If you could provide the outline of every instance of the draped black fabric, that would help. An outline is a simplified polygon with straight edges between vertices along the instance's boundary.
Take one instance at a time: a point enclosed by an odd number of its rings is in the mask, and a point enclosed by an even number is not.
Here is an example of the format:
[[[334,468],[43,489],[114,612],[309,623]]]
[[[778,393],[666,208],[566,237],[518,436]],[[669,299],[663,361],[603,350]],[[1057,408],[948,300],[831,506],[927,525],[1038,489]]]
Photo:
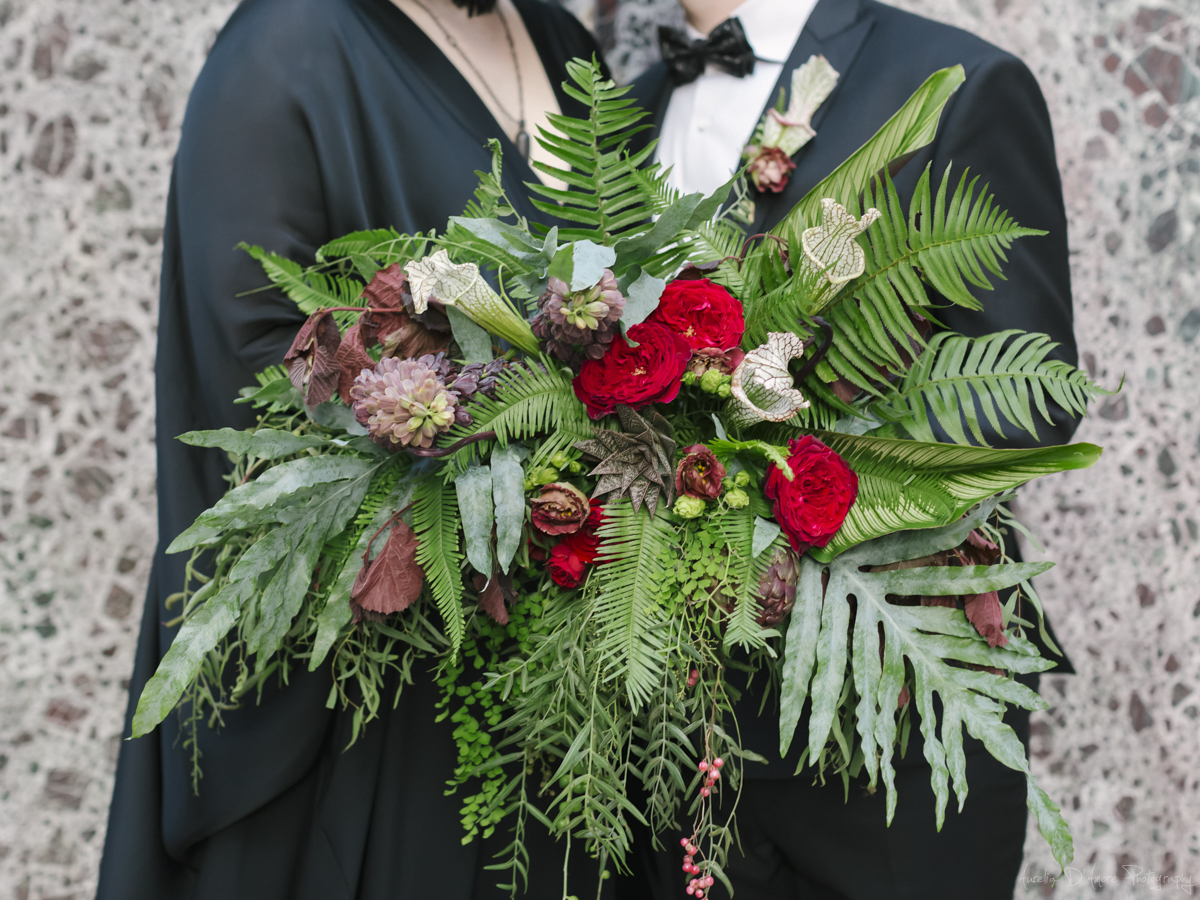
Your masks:
[[[984,306],[980,312],[945,304],[936,312],[946,328],[972,336],[1012,329],[1048,333],[1059,345],[1053,356],[1076,364],[1065,209],[1048,111],[1035,77],[1019,59],[966,32],[868,0],[819,0],[769,97],[790,86],[791,72],[814,54],[823,54],[840,75],[836,88],[811,120],[817,136],[793,157],[797,166],[782,194],[758,194],[752,233],[775,227],[810,189],[874,135],[933,71],[961,63],[967,78],[943,111],[937,137],[902,169],[895,182],[905,208],[926,165],[931,163],[934,191],[952,161],[951,188],[968,167],[1021,225],[1047,230],[1047,236],[1020,239],[1007,253],[1003,279],[992,279],[994,291],[974,291]],[[1020,864],[1026,819],[1023,777],[993,760],[974,737],[964,740],[970,796],[961,815],[951,801],[944,828],[936,833],[928,766],[916,727],[904,758],[895,760],[900,788],[897,819],[885,829],[883,790],[872,795],[853,782],[845,795],[838,775],[823,787],[813,785],[811,770],[792,778],[805,741],[807,712],[786,760],[778,755],[778,701],[769,697],[760,716],[761,690],[753,689],[736,708],[744,744],[768,758],[768,765],[747,764],[746,775],[753,781],[738,808],[746,857],[729,867],[739,900],[810,898],[1010,898]],[[1078,421],[1051,403],[1053,426],[1039,420],[1037,436],[1010,429],[999,435],[983,426],[992,446],[1028,446],[1069,441]],[[658,64],[639,78],[632,93],[661,126],[673,88],[665,65]],[[665,854],[646,853],[646,865],[658,899],[684,897],[677,856],[669,838]],[[1006,721],[1027,742],[1029,713],[1010,708]],[[1073,672],[1069,661],[1043,649],[1043,655],[1059,660],[1058,672]],[[1020,678],[1036,688],[1037,676]]]
[[[234,245],[244,240],[306,264],[322,243],[357,229],[392,226],[405,233],[440,228],[468,202],[477,183],[474,171],[490,167],[486,139],[499,136],[505,151],[505,188],[522,214],[537,218],[523,185],[535,176],[449,59],[388,0],[245,0],[222,31],[192,92],[171,182],[165,232],[156,374],[159,538],[130,689],[130,709],[173,637],[163,600],[182,586],[186,554],[166,557],[161,549],[226,492],[224,453],[189,447],[174,439],[186,430],[252,426],[256,412],[232,402],[258,369],[280,362],[303,318],[291,302],[274,290],[250,292],[267,281],[258,265]],[[434,724],[436,688],[420,676],[351,749],[348,714],[325,709],[331,679],[325,671],[293,673],[287,687],[269,686],[261,702],[230,714],[220,734],[202,734],[203,782],[195,795],[173,715],[152,735],[122,745],[100,879],[98,900],[298,900],[491,897],[498,874],[481,871],[509,835],[462,847],[457,798],[442,795],[456,761],[450,723]],[[583,107],[561,90],[566,61],[597,52],[591,37],[569,13],[535,0],[515,0],[566,114],[583,115]],[[562,850],[531,831],[532,895],[557,897],[562,884]],[[595,863],[582,859],[574,892],[595,894]]]

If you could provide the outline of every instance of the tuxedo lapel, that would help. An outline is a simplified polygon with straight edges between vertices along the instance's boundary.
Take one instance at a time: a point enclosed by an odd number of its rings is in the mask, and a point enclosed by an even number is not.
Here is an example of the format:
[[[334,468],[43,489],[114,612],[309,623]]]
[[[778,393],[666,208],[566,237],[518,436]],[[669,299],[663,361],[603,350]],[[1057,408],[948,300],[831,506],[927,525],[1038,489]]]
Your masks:
[[[819,0],[787,60],[763,111],[763,116],[776,103],[781,88],[789,90],[793,71],[814,55],[823,55],[839,75],[838,86],[814,114],[810,123],[818,135],[811,140],[820,141],[820,124],[833,106],[839,101],[846,74],[854,63],[859,50],[875,23],[874,16],[864,10],[864,0]],[[788,210],[803,197],[800,187],[807,179],[798,178],[811,142],[792,156],[797,166],[783,192],[759,194],[755,199],[755,216],[752,233],[760,232],[771,211],[779,205]]]

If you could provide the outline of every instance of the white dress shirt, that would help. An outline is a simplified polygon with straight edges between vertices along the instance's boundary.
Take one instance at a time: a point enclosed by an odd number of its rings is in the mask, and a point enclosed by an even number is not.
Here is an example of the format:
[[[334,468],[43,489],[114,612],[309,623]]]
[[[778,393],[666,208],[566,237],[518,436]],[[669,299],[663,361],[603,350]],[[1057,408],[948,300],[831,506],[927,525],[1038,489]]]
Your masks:
[[[817,0],[747,0],[730,15],[739,19],[758,60],[752,74],[739,78],[710,63],[699,79],[674,89],[661,128],[656,159],[671,170],[668,183],[685,194],[697,192],[710,193],[722,185],[739,166],[743,150],[753,134],[765,106],[777,99],[770,94]],[[687,35],[694,40],[705,37],[688,24]]]

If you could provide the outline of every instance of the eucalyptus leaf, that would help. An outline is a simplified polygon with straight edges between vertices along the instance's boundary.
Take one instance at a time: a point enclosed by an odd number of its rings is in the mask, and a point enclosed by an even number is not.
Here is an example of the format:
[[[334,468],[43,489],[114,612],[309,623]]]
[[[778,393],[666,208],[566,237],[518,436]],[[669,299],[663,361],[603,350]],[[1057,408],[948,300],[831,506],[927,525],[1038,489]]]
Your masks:
[[[629,265],[639,263],[654,255],[658,250],[675,241],[688,225],[697,207],[705,198],[702,193],[694,193],[679,198],[664,211],[646,232],[620,240],[615,243],[614,271],[624,271]]]
[[[666,285],[666,281],[639,270],[637,277],[625,290],[626,304],[619,321],[626,329],[642,322],[656,309]]]
[[[492,339],[488,332],[454,306],[447,306],[445,311],[450,323],[454,339],[462,352],[464,361],[468,363],[486,363],[493,360]]]
[[[507,574],[511,563],[519,547],[525,518],[524,475],[521,460],[525,452],[524,448],[513,442],[504,447],[497,447],[492,453],[490,461],[496,528],[496,558],[502,571]]]
[[[612,266],[616,258],[615,249],[582,238],[559,248],[550,267],[550,274],[568,283],[571,291],[583,291],[597,284],[602,276],[604,269]]]
[[[467,469],[455,479],[458,504],[468,560],[477,571],[490,578],[492,571],[492,559],[491,542],[494,514],[492,473],[490,466],[476,466]]]
[[[782,532],[781,528],[776,522],[756,515],[754,522],[754,526],[751,555],[757,557],[773,544]]]

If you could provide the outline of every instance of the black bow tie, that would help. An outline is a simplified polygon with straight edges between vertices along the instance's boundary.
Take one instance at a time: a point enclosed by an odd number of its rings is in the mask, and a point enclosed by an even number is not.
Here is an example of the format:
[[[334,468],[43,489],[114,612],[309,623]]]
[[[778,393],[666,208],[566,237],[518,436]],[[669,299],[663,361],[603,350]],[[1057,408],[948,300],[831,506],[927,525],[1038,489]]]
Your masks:
[[[671,79],[677,86],[692,82],[704,72],[707,63],[712,62],[739,78],[752,73],[755,65],[755,54],[748,41],[740,21],[736,18],[730,18],[716,26],[705,39],[692,41],[679,29],[660,26],[658,34],[662,58],[668,68]]]

